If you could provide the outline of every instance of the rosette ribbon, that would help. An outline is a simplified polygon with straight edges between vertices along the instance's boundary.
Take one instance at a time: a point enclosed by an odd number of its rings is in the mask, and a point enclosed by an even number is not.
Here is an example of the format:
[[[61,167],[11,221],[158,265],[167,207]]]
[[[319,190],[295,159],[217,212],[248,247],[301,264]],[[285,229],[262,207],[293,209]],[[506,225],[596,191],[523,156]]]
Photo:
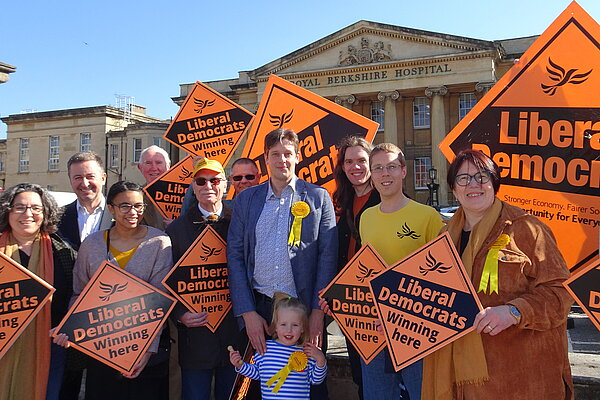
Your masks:
[[[295,246],[300,246],[301,237],[302,219],[309,215],[310,211],[310,206],[306,202],[302,201],[298,201],[293,204],[291,208],[291,212],[294,217],[288,240],[288,245]]]
[[[497,240],[491,246],[487,254],[479,285],[478,292],[482,292],[487,294],[498,293],[499,289],[498,274],[498,256],[499,250],[503,248],[510,243],[510,237],[506,234],[501,234]],[[489,287],[489,293],[488,290],[488,285]]]
[[[306,354],[300,351],[294,351],[290,356],[286,365],[271,378],[266,383],[269,388],[272,385],[277,382],[272,390],[273,393],[277,393],[285,382],[289,374],[293,371],[303,371],[307,367],[308,363],[308,358]]]

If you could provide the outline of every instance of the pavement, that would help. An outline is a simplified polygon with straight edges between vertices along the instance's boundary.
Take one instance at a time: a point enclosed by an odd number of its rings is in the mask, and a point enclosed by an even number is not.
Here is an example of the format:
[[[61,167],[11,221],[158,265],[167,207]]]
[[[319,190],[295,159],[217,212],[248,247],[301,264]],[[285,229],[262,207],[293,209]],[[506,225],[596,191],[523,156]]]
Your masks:
[[[573,307],[572,311],[569,316],[573,323],[573,327],[567,331],[569,338],[569,356],[575,388],[575,400],[600,400],[600,332],[590,320],[588,316],[577,307]],[[328,344],[329,348],[327,353],[329,370],[328,375],[328,387],[331,400],[358,400],[357,387],[352,381],[347,356],[345,341],[338,327],[334,324],[328,325]]]

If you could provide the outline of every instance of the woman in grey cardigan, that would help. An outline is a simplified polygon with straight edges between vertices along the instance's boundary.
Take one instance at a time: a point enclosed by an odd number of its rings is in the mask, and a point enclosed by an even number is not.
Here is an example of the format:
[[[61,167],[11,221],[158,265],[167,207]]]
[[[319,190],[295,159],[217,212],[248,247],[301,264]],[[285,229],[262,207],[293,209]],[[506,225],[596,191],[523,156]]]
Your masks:
[[[73,272],[73,303],[102,263],[107,261],[121,268],[161,290],[163,286],[161,282],[173,265],[172,258],[171,243],[169,237],[160,230],[143,225],[139,225],[145,208],[141,186],[131,182],[120,181],[110,187],[107,197],[107,207],[113,215],[115,224],[112,228],[94,233],[86,238],[80,248]],[[131,375],[125,376],[113,369],[95,360],[89,360],[86,382],[86,399],[108,399],[112,400],[125,399],[161,399],[168,398],[168,333],[161,342],[158,336],[151,345],[148,351],[134,369]]]

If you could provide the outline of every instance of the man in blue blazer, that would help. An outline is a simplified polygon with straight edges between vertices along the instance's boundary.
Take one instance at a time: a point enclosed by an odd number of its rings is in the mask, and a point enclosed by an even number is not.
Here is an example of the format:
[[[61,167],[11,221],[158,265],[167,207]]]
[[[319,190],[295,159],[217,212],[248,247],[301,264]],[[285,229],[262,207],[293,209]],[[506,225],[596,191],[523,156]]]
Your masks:
[[[335,216],[332,202],[328,193],[325,189],[295,177],[295,167],[299,160],[297,135],[293,131],[280,128],[269,133],[265,138],[265,160],[270,172],[270,180],[260,185],[246,189],[236,197],[227,242],[227,256],[229,268],[229,279],[234,315],[243,318],[249,339],[256,350],[262,354],[266,351],[265,338],[268,325],[271,321],[271,300],[274,292],[281,291],[299,298],[309,311],[309,328],[310,340],[319,346],[323,337],[324,316],[318,305],[318,292],[324,288],[335,275],[337,258],[337,234]]]

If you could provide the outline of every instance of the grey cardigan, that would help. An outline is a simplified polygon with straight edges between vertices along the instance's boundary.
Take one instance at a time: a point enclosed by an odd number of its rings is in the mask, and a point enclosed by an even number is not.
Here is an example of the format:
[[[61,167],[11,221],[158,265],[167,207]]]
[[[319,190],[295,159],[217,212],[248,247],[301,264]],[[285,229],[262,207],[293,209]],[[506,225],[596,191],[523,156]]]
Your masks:
[[[148,231],[145,237],[126,266],[125,270],[160,290],[165,291],[161,282],[173,266],[171,244],[170,238],[164,232],[152,227],[147,227]],[[118,266],[113,254],[107,253],[104,238],[105,229],[94,233],[87,237],[81,245],[73,270],[73,296],[71,300],[72,305],[104,260]],[[160,334],[158,334],[147,351],[156,353],[158,349]]]

